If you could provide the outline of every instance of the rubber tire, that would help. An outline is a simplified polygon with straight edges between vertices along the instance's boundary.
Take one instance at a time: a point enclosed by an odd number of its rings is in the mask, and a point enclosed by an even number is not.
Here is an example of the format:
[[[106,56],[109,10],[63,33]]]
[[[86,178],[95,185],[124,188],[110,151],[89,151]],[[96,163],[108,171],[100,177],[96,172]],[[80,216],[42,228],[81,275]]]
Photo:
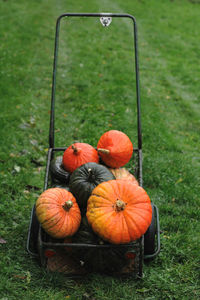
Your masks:
[[[70,173],[65,170],[62,165],[62,156],[58,156],[51,161],[50,165],[50,169],[51,177],[53,182],[58,182],[67,184],[69,181],[70,177]]]
[[[37,218],[36,213],[35,205],[34,204],[32,215],[31,225],[30,232],[30,239],[32,247],[35,253],[39,252],[38,251],[38,247],[37,246],[38,242],[39,226],[39,222]]]
[[[144,255],[149,255],[154,253],[155,251],[155,240],[156,228],[155,219],[154,206],[152,203],[152,219],[151,223],[149,227],[144,235]]]

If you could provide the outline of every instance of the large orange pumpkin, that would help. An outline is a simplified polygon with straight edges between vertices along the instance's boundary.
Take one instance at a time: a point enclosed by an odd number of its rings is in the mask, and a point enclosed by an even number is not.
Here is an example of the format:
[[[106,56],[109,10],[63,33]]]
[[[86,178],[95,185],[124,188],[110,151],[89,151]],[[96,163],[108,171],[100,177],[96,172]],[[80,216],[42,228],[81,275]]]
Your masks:
[[[41,225],[46,232],[51,236],[55,238],[64,238],[68,236],[72,236],[78,229],[80,225],[81,219],[81,215],[80,210],[73,195],[68,191],[64,189],[60,188],[49,188],[42,193],[36,202],[36,215]]]
[[[88,201],[87,212],[88,223],[92,226],[93,231],[99,235],[103,239],[111,243],[118,244],[128,243],[141,237],[146,231],[151,224],[152,214],[152,209],[150,199],[146,192],[143,188],[128,181],[118,179],[116,180],[112,180],[99,184],[93,191]]]
[[[74,143],[66,149],[63,155],[63,163],[64,169],[71,173],[76,169],[82,165],[89,162],[93,162],[97,163],[99,162],[99,158],[98,153],[96,149],[90,145],[86,143]]]
[[[108,166],[112,168],[118,168],[123,166],[127,163],[128,163],[132,156],[133,151],[133,147],[132,143],[129,138],[126,134],[120,131],[116,130],[111,130],[106,132],[100,137],[100,138],[97,145],[97,149],[100,156],[103,162]]]
[[[139,185],[138,181],[137,180],[134,176],[134,175],[129,172],[126,168],[116,168],[114,169],[109,169],[111,172],[115,177],[117,179],[129,180],[133,183],[137,185]]]

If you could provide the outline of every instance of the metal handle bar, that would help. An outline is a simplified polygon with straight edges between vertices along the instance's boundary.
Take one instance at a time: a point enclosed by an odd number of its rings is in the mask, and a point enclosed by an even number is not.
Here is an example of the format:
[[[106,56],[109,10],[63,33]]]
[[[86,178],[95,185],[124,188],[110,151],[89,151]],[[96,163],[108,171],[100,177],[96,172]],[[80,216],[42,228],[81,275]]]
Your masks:
[[[141,123],[141,119],[140,114],[141,116],[140,103],[140,97],[139,74],[139,65],[138,58],[137,35],[137,27],[135,17],[129,14],[104,13],[64,13],[58,17],[56,24],[55,43],[54,53],[53,72],[52,84],[51,107],[50,121],[49,138],[49,146],[50,148],[54,148],[54,131],[55,126],[54,123],[55,115],[54,117],[55,106],[55,102],[56,80],[57,65],[58,51],[59,37],[60,23],[61,19],[67,17],[102,17],[123,18],[128,18],[132,20],[133,22],[134,41],[135,59],[136,84],[137,107],[137,119],[138,141],[138,149],[141,150],[142,148],[142,144]]]

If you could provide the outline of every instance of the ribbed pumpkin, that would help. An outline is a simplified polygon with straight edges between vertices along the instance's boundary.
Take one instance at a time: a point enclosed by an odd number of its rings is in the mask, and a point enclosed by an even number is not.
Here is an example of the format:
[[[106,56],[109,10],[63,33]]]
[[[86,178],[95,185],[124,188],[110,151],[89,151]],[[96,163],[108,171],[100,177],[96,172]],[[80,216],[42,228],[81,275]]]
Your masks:
[[[133,147],[132,143],[129,138],[126,134],[120,131],[116,130],[111,130],[106,132],[100,137],[100,138],[97,145],[97,149],[100,156],[103,162],[108,166],[112,168],[118,168],[123,166],[127,163],[128,163],[132,156],[133,151]]]
[[[139,185],[139,184],[136,178],[125,168],[117,168],[115,169],[109,169],[115,177],[117,179],[129,180],[133,183],[137,185]]]
[[[143,188],[125,180],[118,179],[100,183],[93,191],[88,201],[87,211],[86,215],[89,223],[97,234],[105,240],[115,244],[119,244],[128,243],[141,237],[146,231],[151,223],[152,213],[152,209],[150,199],[146,192]]]
[[[92,192],[92,191],[96,186],[102,182],[110,180],[115,179],[114,175],[109,171],[107,167],[103,166],[103,165],[92,162],[83,165],[76,169],[71,175],[69,184],[70,190],[75,197],[80,208],[86,208],[87,206],[87,201]]]
[[[98,153],[96,149],[90,145],[86,143],[74,143],[66,149],[63,155],[63,165],[65,169],[71,173],[76,169],[82,165],[89,162],[93,162],[97,163],[99,162],[99,158]]]
[[[81,215],[80,210],[73,195],[68,191],[64,189],[60,188],[51,188],[44,191],[39,197],[36,202],[36,215],[43,229],[51,236],[55,238],[64,238],[68,236],[72,236],[78,229],[80,225],[81,219]]]

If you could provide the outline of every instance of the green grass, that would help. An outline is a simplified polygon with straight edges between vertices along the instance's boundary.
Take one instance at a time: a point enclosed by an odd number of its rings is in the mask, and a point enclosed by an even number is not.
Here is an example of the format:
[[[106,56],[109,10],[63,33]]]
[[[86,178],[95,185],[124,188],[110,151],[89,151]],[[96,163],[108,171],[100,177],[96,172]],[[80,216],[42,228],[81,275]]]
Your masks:
[[[199,267],[200,263],[199,247],[200,233],[199,219],[200,161],[199,151],[200,147],[199,78],[200,71],[199,58],[199,1],[178,0],[174,1],[139,0],[65,1],[27,1],[0,1],[1,34],[0,89],[1,93],[0,130],[1,141],[0,154],[1,199],[0,210],[0,237],[7,242],[0,245],[0,299],[127,299],[199,299],[200,295]],[[35,261],[26,252],[26,240],[31,209],[43,187],[48,139],[55,24],[57,17],[64,12],[125,12],[135,15],[138,24],[143,141],[143,176],[144,186],[152,201],[159,207],[161,230],[161,253],[151,262],[144,265],[144,277],[140,280],[122,279],[93,274],[79,280],[69,280],[61,274],[50,274],[39,267]],[[131,21],[114,19],[109,28],[103,28],[98,19],[69,19],[62,22],[60,41],[56,101],[56,146],[66,146],[77,140],[90,143],[95,146],[100,135],[106,130],[117,129],[126,132],[137,147],[136,129],[135,88]]]

